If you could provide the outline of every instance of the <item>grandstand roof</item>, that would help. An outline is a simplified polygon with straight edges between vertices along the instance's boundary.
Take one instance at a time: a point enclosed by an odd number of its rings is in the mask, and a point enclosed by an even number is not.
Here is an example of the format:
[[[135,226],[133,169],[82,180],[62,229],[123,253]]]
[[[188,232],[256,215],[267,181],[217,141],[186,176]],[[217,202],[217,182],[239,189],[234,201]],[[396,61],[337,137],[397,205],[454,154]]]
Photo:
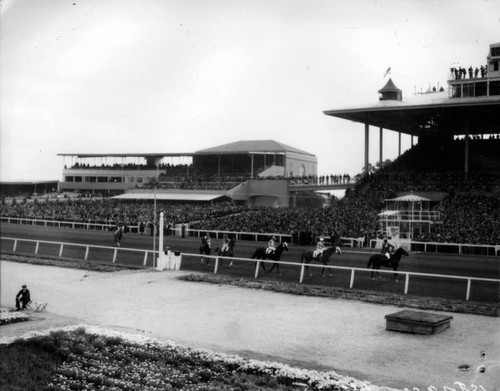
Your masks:
[[[151,190],[149,191],[145,191],[129,192],[112,197],[113,199],[126,200],[149,200],[153,201],[156,197],[156,201],[186,201],[207,202],[226,197],[227,196],[225,191],[218,192],[214,191],[213,192],[193,191],[157,191],[156,194]]]
[[[461,98],[448,98],[448,92],[441,92],[424,94],[411,97],[403,101],[385,100],[370,105],[324,111],[325,115],[336,117],[417,136],[424,134],[431,131],[442,130],[452,132],[456,134],[477,134],[490,132],[495,133],[500,132],[500,96]]]
[[[244,140],[196,151],[197,154],[226,154],[249,153],[278,153],[284,154],[287,152],[293,152],[306,155],[315,156],[315,155],[284,144],[273,140]]]
[[[125,158],[129,157],[146,158],[150,157],[153,158],[160,158],[169,156],[170,157],[178,157],[191,156],[195,154],[191,152],[186,152],[182,153],[60,153],[56,156],[73,156],[79,158],[93,158],[116,157],[120,157]]]

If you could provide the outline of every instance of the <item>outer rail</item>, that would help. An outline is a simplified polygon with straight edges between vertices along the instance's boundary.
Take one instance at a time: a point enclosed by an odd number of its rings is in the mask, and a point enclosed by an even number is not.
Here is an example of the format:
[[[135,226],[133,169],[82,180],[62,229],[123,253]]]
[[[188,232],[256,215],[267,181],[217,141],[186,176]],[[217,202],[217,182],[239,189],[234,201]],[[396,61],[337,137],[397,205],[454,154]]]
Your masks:
[[[31,239],[25,239],[6,237],[0,237],[1,240],[13,241],[12,253],[15,253],[19,242],[28,242],[35,243],[34,255],[38,254],[39,247],[40,243],[59,245],[59,251],[58,256],[62,258],[63,252],[65,247],[85,247],[85,255],[83,260],[87,260],[91,248],[96,248],[113,250],[111,262],[115,263],[117,258],[118,252],[140,252],[144,253],[142,267],[146,266],[149,254],[156,255],[159,251],[119,247],[115,247],[74,243],[47,241]],[[371,272],[371,269],[353,267],[326,265],[306,264],[295,262],[264,260],[260,260],[245,258],[233,257],[230,259],[245,262],[251,262],[256,263],[254,278],[258,278],[260,262],[274,263],[281,265],[288,265],[299,268],[299,283],[303,282],[305,270],[306,266],[313,268],[323,268],[333,270],[347,270],[351,271],[350,278],[349,288],[353,288],[356,272]],[[408,293],[410,281],[410,277],[429,277],[467,281],[465,299],[469,300],[471,291],[472,281],[492,282],[500,284],[500,279],[485,278],[465,276],[449,275],[413,272],[397,271],[398,274],[405,276],[405,281],[404,294]],[[214,273],[217,273],[220,260],[225,258],[214,255],[210,256],[190,253],[183,253],[184,256],[214,259]],[[377,270],[377,272],[394,274],[394,270]]]

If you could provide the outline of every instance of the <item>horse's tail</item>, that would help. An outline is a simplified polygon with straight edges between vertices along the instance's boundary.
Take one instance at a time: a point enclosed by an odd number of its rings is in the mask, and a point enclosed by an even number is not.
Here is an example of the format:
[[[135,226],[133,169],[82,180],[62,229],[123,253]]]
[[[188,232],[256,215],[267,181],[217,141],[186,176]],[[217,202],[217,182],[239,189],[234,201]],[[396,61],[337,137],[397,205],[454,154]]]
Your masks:
[[[301,256],[301,263],[304,263],[305,253],[304,251]]]
[[[373,254],[369,259],[368,263],[367,268],[370,268],[373,262],[373,256],[374,258]]]

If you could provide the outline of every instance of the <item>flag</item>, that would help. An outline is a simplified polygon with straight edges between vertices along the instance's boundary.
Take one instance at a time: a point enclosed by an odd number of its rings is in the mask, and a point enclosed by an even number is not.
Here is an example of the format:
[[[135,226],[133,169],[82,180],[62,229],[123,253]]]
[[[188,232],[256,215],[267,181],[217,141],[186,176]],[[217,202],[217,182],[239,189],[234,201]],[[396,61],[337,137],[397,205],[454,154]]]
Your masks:
[[[391,74],[391,67],[387,68],[387,69],[384,75],[384,78]]]

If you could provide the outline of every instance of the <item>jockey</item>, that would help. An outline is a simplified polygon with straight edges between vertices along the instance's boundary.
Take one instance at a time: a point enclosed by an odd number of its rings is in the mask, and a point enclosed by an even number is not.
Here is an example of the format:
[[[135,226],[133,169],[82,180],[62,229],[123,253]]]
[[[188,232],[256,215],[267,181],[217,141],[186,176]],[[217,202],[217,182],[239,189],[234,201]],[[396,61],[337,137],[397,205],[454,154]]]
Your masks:
[[[229,246],[230,240],[227,234],[224,234],[223,240],[221,248],[221,252],[225,252],[229,250]]]
[[[390,243],[389,243],[387,238],[385,238],[382,244],[381,253],[381,254],[385,255],[389,260],[391,255],[391,254],[394,250],[394,246]]]
[[[319,261],[322,257],[323,252],[325,248],[324,239],[322,236],[318,241],[316,249],[313,255],[318,258]]]
[[[210,236],[207,235],[209,234],[205,234],[202,238],[202,246],[208,246],[208,248],[211,248],[211,240]]]
[[[272,236],[268,243],[268,246],[266,250],[266,254],[274,253],[276,250],[276,241],[275,243],[276,237],[274,236]]]
[[[114,233],[114,241],[113,246],[116,247],[120,247],[124,229],[123,225],[120,224]]]

